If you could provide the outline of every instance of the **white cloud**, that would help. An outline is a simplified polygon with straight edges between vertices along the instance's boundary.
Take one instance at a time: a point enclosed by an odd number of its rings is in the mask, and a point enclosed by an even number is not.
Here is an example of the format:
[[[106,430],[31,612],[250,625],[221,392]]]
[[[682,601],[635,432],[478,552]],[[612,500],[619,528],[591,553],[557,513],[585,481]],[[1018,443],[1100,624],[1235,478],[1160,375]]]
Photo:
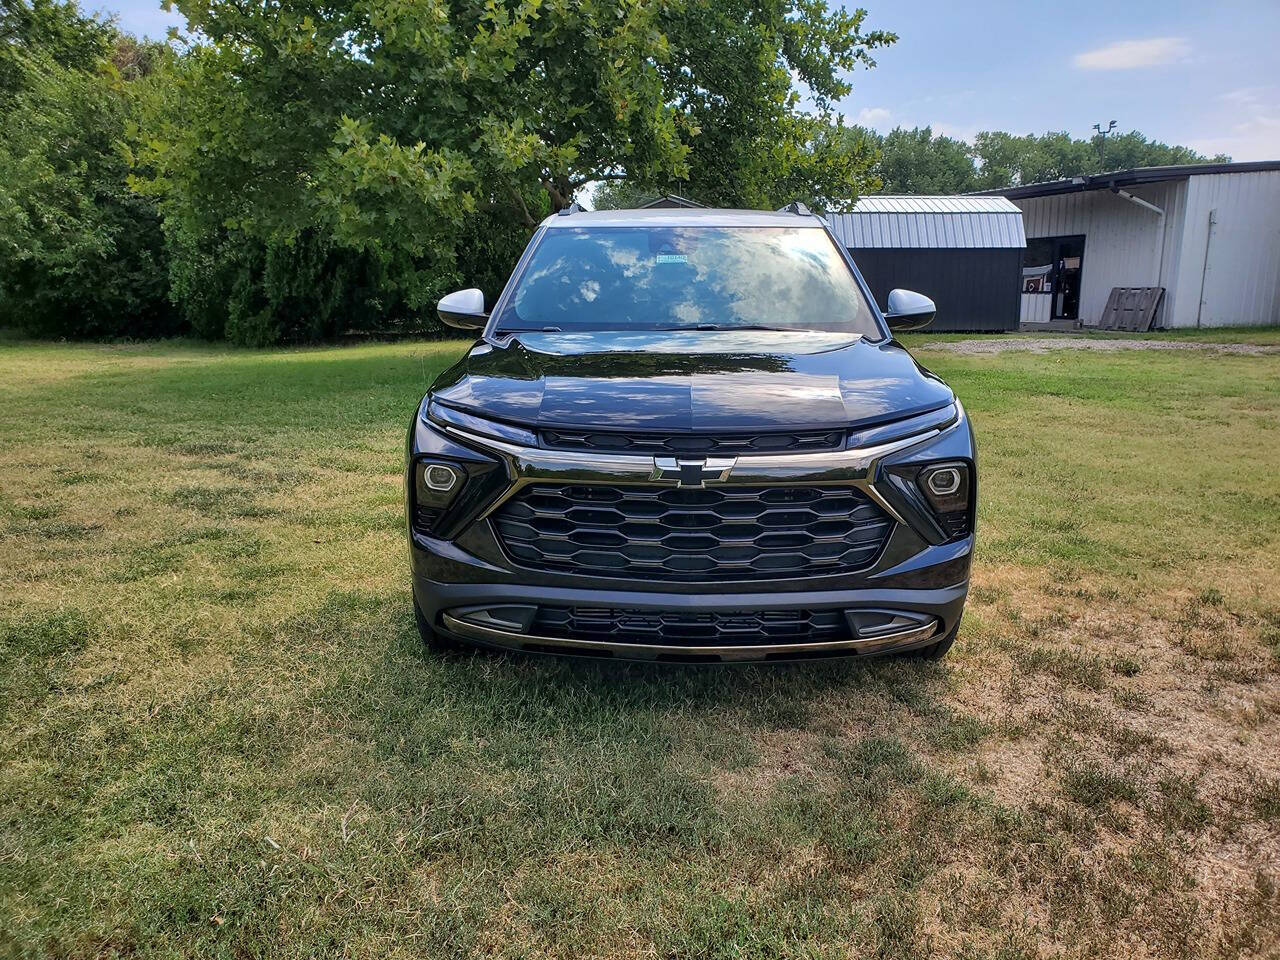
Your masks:
[[[880,128],[888,125],[892,113],[885,107],[863,107],[852,121],[856,125],[873,128]]]
[[[1224,153],[1239,161],[1271,160],[1280,159],[1280,110],[1276,109],[1276,91],[1275,87],[1257,86],[1240,88],[1222,93],[1218,97],[1225,105],[1215,118],[1224,132],[1190,141],[1187,145],[1207,155]]]
[[[1119,70],[1152,67],[1179,62],[1188,59],[1193,49],[1187,39],[1180,37],[1157,37],[1148,39],[1118,41],[1096,49],[1076,54],[1073,59],[1074,67],[1086,70]]]
[[[1229,103],[1246,107],[1252,107],[1258,105],[1271,88],[1257,86],[1252,87],[1246,87],[1224,92],[1218,98]]]
[[[938,122],[930,125],[935,136],[940,135],[967,142],[971,144],[981,128],[975,125],[957,125],[945,122]]]

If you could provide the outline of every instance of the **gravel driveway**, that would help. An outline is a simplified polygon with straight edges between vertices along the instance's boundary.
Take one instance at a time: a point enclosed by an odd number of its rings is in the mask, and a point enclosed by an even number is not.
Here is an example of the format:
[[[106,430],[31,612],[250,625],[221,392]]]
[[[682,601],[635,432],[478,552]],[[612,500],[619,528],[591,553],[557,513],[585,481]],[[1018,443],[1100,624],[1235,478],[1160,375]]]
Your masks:
[[[1176,340],[1091,338],[1087,336],[1041,337],[1010,336],[1001,338],[979,338],[949,342],[919,344],[917,348],[968,355],[995,354],[1011,351],[1028,351],[1040,353],[1058,349],[1073,349],[1103,351],[1145,350],[1167,350],[1200,351],[1254,355],[1280,353],[1280,346],[1252,344],[1184,341]]]

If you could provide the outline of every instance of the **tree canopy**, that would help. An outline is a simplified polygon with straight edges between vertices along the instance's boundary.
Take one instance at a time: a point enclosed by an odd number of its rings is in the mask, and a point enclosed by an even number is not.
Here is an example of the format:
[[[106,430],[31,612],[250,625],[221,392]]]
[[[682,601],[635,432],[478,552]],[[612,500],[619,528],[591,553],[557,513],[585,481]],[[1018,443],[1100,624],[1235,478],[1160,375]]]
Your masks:
[[[1097,137],[1078,139],[1066,132],[1020,135],[997,131],[979,132],[971,143],[934,133],[929,126],[910,129],[896,128],[886,135],[860,128],[851,128],[842,134],[849,149],[863,154],[869,147],[876,156],[871,172],[880,181],[879,192],[906,194],[941,194],[1000,188],[1103,172],[1104,164]],[[1121,170],[1139,167],[1228,161],[1226,156],[1207,157],[1187,148],[1150,140],[1137,131],[1105,138],[1105,170]]]
[[[136,119],[136,89],[147,82],[161,50],[118,33],[112,23],[83,15],[72,3],[42,0],[27,5],[16,0],[3,0],[0,21],[0,171],[0,322],[55,336],[154,336],[177,331],[169,302],[161,221],[154,203],[128,189],[130,165],[121,148],[126,129]]]
[[[495,294],[533,226],[545,214],[568,205],[587,183],[616,180],[647,187],[692,182],[717,203],[748,205],[849,195],[863,179],[871,157],[843,147],[831,131],[831,103],[849,92],[848,69],[873,63],[869,52],[894,40],[889,32],[864,30],[865,11],[831,10],[823,0],[481,0],[368,0],[322,9],[300,0],[262,6],[223,0],[175,0],[200,40],[183,49],[148,103],[137,187],[160,202],[174,246],[175,286],[195,328],[217,336],[218,310],[201,292],[213,276],[228,307],[223,333],[250,342],[325,334],[331,324],[300,326],[288,317],[328,312],[378,314],[386,328],[428,319],[434,299],[464,280]],[[298,245],[308,248],[316,279],[299,290],[317,290],[336,270],[359,276],[368,296],[289,305],[264,271],[272,259],[293,262]]]

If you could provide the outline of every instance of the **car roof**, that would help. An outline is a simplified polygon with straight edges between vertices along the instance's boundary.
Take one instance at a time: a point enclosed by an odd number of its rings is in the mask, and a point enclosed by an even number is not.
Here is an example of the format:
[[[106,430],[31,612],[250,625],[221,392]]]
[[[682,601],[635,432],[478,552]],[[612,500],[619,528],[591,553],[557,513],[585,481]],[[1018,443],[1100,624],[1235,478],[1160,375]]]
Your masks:
[[[729,227],[821,227],[824,223],[815,216],[784,212],[732,209],[651,208],[591,211],[576,211],[566,214],[552,214],[541,223],[546,228],[562,228],[615,226],[641,227],[680,226]]]

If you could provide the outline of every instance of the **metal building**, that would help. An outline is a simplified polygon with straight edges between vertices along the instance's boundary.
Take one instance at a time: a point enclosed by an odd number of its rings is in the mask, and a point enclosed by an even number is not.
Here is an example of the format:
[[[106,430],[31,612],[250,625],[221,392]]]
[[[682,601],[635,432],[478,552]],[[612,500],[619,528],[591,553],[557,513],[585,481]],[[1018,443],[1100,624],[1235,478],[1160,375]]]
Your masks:
[[[1101,323],[1114,288],[1156,288],[1154,327],[1174,328],[1280,324],[1280,161],[1265,162],[1151,167],[1016,187],[987,193],[1008,198],[1022,210],[1028,240],[1021,281],[1021,317],[1024,329],[1086,328]]]
[[[1019,321],[1019,295],[1025,239],[1021,211],[1005,198],[966,196],[900,196],[879,195],[860,198],[850,211],[826,215],[833,233],[850,252],[880,305],[884,306],[890,289],[909,288],[933,298],[939,309],[932,330],[996,331],[1017,329]]]

